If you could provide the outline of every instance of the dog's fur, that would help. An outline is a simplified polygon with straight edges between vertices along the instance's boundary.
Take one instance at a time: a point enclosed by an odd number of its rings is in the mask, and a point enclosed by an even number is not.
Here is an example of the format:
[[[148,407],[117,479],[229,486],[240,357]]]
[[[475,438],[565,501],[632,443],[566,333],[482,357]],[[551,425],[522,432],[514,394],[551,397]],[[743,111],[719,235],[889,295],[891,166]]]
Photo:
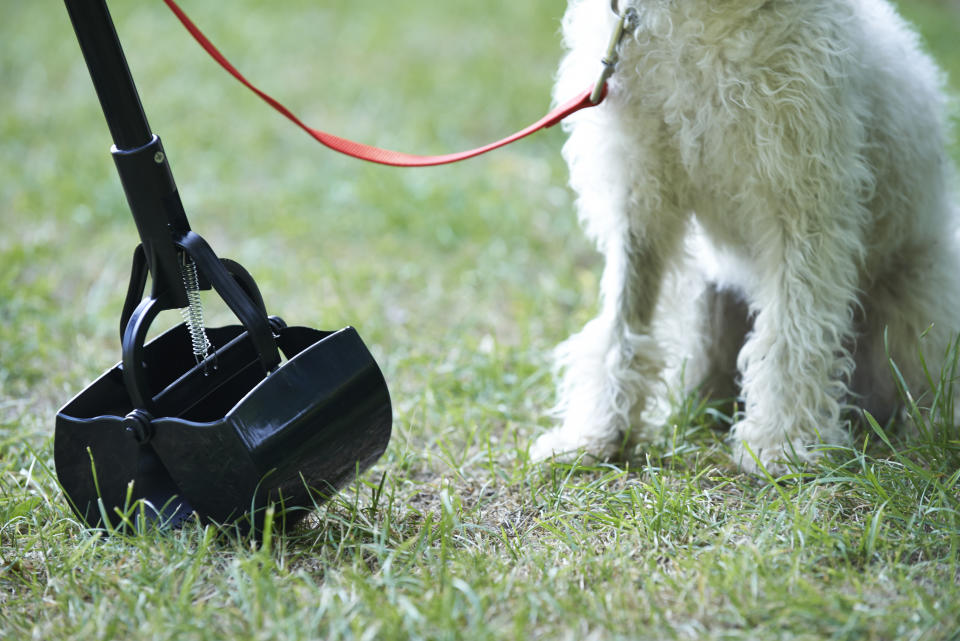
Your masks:
[[[699,385],[715,396],[741,396],[743,411],[731,431],[736,459],[745,468],[783,469],[783,462],[811,460],[819,443],[844,443],[848,406],[864,407],[882,420],[894,413],[897,396],[884,345],[911,387],[924,388],[924,374],[916,352],[922,347],[928,367],[936,372],[960,323],[960,215],[951,190],[952,170],[945,148],[947,126],[940,71],[918,45],[918,39],[885,0],[620,0],[637,12],[639,26],[622,41],[621,59],[604,102],[569,119],[565,152],[582,225],[605,257],[600,315],[558,348],[560,426],[540,437],[531,450],[535,459],[579,451],[601,458],[613,455],[628,436],[650,437],[663,423],[668,390]],[[571,0],[562,26],[568,52],[560,68],[554,96],[562,101],[591,84],[616,19],[607,0]]]

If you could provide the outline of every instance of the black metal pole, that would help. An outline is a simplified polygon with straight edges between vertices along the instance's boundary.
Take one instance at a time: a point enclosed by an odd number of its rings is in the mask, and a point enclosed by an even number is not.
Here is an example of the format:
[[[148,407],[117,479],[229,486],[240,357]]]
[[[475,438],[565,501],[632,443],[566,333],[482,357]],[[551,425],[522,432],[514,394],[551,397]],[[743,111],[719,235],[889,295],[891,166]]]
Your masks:
[[[110,15],[104,0],[65,0],[66,7],[75,31],[116,147],[121,150],[133,150],[151,142],[152,135]]]
[[[186,307],[188,303],[182,277],[176,243],[191,231],[159,138],[151,132],[107,6],[105,0],[64,0],[114,142],[113,157],[144,248],[146,261],[152,278],[152,296],[165,309]]]

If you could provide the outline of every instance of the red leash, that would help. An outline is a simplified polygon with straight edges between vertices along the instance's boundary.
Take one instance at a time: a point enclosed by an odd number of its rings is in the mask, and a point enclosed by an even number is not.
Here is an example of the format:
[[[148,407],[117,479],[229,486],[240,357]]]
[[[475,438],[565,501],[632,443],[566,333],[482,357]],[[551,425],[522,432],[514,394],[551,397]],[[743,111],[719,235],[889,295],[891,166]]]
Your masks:
[[[453,163],[480,155],[519,140],[541,129],[551,127],[575,112],[599,104],[605,94],[601,94],[596,102],[591,101],[592,87],[569,101],[559,106],[535,123],[508,137],[475,149],[437,156],[420,156],[382,149],[359,143],[309,127],[281,103],[248,81],[218,50],[173,0],[163,0],[193,37],[216,62],[241,83],[319,142],[329,148],[352,157],[380,164],[404,167],[422,167]]]

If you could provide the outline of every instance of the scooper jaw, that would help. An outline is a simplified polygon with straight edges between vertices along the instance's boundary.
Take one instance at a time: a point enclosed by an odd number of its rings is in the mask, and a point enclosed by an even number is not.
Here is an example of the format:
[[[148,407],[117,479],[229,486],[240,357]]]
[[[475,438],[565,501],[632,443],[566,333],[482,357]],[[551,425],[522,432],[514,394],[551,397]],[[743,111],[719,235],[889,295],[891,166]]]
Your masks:
[[[54,450],[58,478],[77,516],[91,527],[128,525],[140,516],[177,526],[194,513],[204,521],[257,523],[265,507],[271,503],[283,506],[284,525],[290,525],[372,465],[385,450],[390,438],[392,415],[389,393],[380,369],[355,330],[349,327],[333,332],[286,325],[280,318],[268,315],[260,291],[250,274],[236,262],[218,258],[203,238],[190,229],[161,142],[150,131],[104,0],[65,0],[115,143],[112,152],[142,243],[135,250],[131,278],[121,318],[122,360],[60,409],[56,419]],[[236,316],[240,324],[217,328],[203,327],[198,291],[214,289]],[[160,311],[186,308],[184,323],[148,342],[147,333]],[[144,296],[149,275],[152,291]]]
[[[141,355],[149,376],[155,413],[134,406],[124,381],[123,364],[116,365],[66,405],[57,415],[55,457],[58,476],[78,516],[91,526],[112,525],[138,516],[129,512],[137,499],[144,499],[148,517],[177,526],[194,512],[204,520],[223,523],[255,516],[270,502],[284,505],[289,526],[309,510],[377,461],[389,442],[391,417],[390,399],[381,372],[353,328],[328,333],[305,327],[281,327],[276,338],[288,360],[267,376],[246,330],[238,326],[208,329],[217,365],[204,373],[203,365],[192,362],[189,333],[183,324],[167,332],[145,346]]]

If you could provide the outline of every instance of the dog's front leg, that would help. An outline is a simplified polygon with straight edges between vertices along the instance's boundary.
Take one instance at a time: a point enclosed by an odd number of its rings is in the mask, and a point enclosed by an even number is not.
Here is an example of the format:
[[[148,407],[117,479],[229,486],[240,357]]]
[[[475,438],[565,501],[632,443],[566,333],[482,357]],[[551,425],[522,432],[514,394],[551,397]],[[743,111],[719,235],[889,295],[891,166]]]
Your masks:
[[[667,261],[678,250],[684,227],[684,218],[658,210],[655,216],[639,214],[646,208],[635,202],[624,207],[596,237],[606,260],[601,282],[601,314],[556,349],[557,367],[563,371],[559,384],[557,412],[563,424],[538,438],[531,451],[531,458],[539,460],[555,456],[569,458],[581,452],[601,460],[615,455],[632,435],[644,431],[640,416],[652,395],[662,391],[661,371],[664,363],[658,346],[649,333]],[[598,221],[583,215],[583,205],[590,200],[581,193],[581,214],[589,226]]]
[[[848,348],[851,342],[859,257],[861,253],[860,235],[850,222],[858,217],[844,213],[836,221],[824,216],[814,220],[806,213],[786,213],[767,234],[768,242],[756,257],[755,272],[760,276],[753,293],[754,329],[739,354],[738,367],[741,372],[745,414],[731,432],[736,462],[745,470],[756,471],[761,464],[774,475],[791,468],[793,463],[816,459],[818,443],[841,444],[847,439],[841,423],[841,409],[854,364]]]

